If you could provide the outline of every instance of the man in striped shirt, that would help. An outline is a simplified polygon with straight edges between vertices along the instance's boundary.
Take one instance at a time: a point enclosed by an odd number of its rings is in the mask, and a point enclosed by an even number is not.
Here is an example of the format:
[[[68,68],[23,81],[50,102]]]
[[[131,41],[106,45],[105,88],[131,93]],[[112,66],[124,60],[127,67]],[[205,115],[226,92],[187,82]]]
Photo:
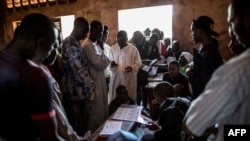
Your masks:
[[[196,136],[201,136],[205,134],[207,129],[215,125],[218,125],[218,132],[215,138],[215,141],[224,141],[224,125],[232,124],[233,125],[243,125],[250,124],[250,90],[249,86],[250,80],[250,49],[248,49],[240,55],[230,60],[222,66],[217,69],[212,76],[202,94],[196,99],[192,103],[183,121],[183,130]],[[249,29],[250,21],[250,0],[233,0],[229,6],[228,11],[228,16],[229,28],[231,28],[235,34],[238,41],[241,44],[247,49],[250,45],[250,27]]]

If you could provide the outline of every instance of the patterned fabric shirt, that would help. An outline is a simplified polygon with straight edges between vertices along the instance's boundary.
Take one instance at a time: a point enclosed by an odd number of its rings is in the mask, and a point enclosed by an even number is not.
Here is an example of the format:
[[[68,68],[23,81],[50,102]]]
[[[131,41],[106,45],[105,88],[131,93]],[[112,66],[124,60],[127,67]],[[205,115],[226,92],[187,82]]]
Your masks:
[[[94,82],[90,76],[88,70],[88,65],[79,43],[73,36],[70,36],[63,40],[62,45],[62,88],[63,92],[67,97],[70,100],[80,100],[88,98],[90,98],[93,96],[94,86]]]
[[[219,131],[215,141],[223,141],[224,135],[224,125],[233,124],[235,125],[250,124],[250,86],[249,88],[250,80],[250,49],[249,49],[239,56],[230,60],[230,61],[223,65],[215,71],[207,85],[203,93],[196,99],[192,102],[190,107],[184,119],[186,125],[189,130],[194,134],[198,136],[202,135],[206,129],[216,124],[218,125]]]

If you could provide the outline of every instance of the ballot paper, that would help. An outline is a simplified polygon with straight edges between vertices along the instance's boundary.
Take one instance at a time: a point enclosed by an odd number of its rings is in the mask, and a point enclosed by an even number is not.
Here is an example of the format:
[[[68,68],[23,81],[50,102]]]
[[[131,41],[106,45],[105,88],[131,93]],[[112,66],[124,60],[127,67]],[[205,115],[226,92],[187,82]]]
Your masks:
[[[131,121],[135,122],[137,121],[141,111],[141,109],[129,108],[127,108],[119,107],[116,111],[112,118],[112,119],[119,120]]]
[[[99,134],[101,137],[107,137],[120,130],[121,130],[122,122],[122,121],[111,120],[107,120],[104,125],[103,128]]]

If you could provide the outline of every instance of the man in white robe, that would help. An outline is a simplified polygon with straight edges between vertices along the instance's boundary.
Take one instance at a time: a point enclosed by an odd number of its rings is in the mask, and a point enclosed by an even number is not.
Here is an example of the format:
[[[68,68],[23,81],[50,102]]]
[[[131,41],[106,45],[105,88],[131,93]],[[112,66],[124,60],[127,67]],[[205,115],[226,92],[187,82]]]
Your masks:
[[[136,47],[131,44],[127,42],[128,40],[126,31],[122,30],[118,32],[117,37],[117,43],[111,47],[110,51],[109,56],[111,63],[110,68],[112,72],[109,88],[109,102],[113,100],[116,96],[116,92],[115,91],[117,86],[119,85],[123,85],[127,88],[129,96],[132,100],[136,101],[137,97],[136,91],[137,85],[137,74],[142,64],[141,58],[139,53]]]
[[[88,101],[87,110],[88,108],[88,120],[87,122],[88,130],[91,130],[91,132],[94,132],[100,125],[104,123],[108,116],[108,102],[106,81],[104,71],[107,66],[108,68],[108,66],[110,62],[108,58],[104,53],[102,49],[97,45],[97,41],[101,39],[103,32],[103,25],[98,21],[95,20],[91,22],[90,27],[91,25],[89,38],[82,44],[83,52],[86,57],[87,61],[89,64],[89,71],[91,76],[95,82],[96,86],[93,100]]]

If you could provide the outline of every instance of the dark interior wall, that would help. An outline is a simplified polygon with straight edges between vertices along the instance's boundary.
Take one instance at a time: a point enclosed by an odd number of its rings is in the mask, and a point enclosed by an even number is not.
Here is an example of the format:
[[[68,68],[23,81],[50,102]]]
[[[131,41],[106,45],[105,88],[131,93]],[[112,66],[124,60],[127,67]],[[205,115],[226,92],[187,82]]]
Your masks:
[[[74,3],[58,4],[51,6],[40,7],[34,8],[22,9],[18,11],[10,12],[5,11],[5,21],[3,21],[4,37],[5,42],[9,42],[12,37],[13,29],[12,25],[12,21],[21,20],[25,16],[30,13],[35,12],[40,12],[50,17],[54,17],[58,16],[67,15],[84,16],[90,21],[94,19],[100,20],[102,23],[107,24],[110,28],[110,34],[108,42],[111,45],[115,43],[116,34],[118,29],[118,19],[117,14],[118,10],[124,9],[144,7],[165,5],[169,4],[173,4],[173,39],[177,39],[180,41],[182,50],[191,51],[194,46],[191,40],[190,35],[190,25],[192,20],[197,17],[201,15],[207,15],[213,18],[215,22],[214,30],[222,34],[218,38],[220,45],[220,51],[222,54],[224,59],[227,60],[232,57],[231,53],[228,51],[227,46],[229,40],[227,28],[228,25],[226,20],[227,18],[227,10],[230,0],[189,0],[78,0]],[[162,19],[161,15],[155,15]]]
[[[2,1],[0,1],[0,50],[5,44],[5,40],[4,35],[5,37],[4,33],[4,29],[3,25],[4,25],[5,18],[4,14],[5,16],[4,12],[5,10],[3,6],[5,3]]]

